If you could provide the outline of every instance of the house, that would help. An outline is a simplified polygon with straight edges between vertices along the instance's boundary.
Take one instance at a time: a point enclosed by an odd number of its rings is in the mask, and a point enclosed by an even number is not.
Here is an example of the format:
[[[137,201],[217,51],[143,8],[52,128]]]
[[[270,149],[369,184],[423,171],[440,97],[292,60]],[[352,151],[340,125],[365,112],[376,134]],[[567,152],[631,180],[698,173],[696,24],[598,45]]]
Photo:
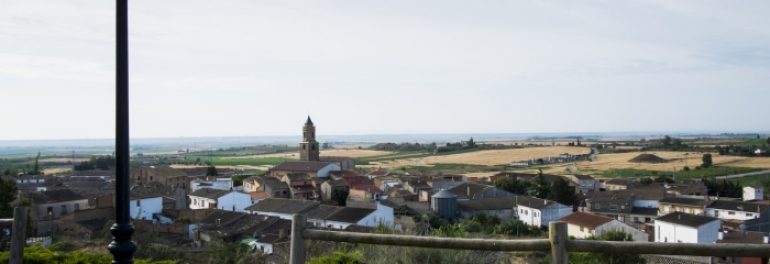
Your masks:
[[[348,199],[363,201],[378,200],[384,195],[383,191],[378,187],[374,185],[373,181],[367,177],[361,176],[343,176],[342,178],[349,187],[349,194]]]
[[[747,186],[743,187],[743,193],[742,197],[744,201],[760,200],[764,200],[763,188],[759,187],[751,186]]]
[[[634,241],[648,241],[648,235],[644,232],[621,222],[615,219],[607,217],[595,215],[583,212],[575,212],[560,219],[560,221],[566,222],[568,226],[568,235],[577,238],[582,239],[600,236],[602,233],[610,231],[621,231],[631,236]]]
[[[245,208],[252,205],[251,195],[245,193],[234,191],[230,191],[208,188],[202,188],[188,195],[190,202],[190,209],[209,209],[207,208],[219,209],[229,211],[234,211],[245,212]]]
[[[218,239],[230,242],[240,241],[244,238],[260,238],[264,236],[273,235],[280,237],[286,237],[291,227],[291,221],[270,216],[260,215],[254,215],[246,213],[219,210],[215,210],[204,218],[196,225],[192,227],[195,240],[199,240],[209,242]]]
[[[129,211],[132,219],[151,220],[156,219],[155,215],[160,215],[163,209],[164,198],[164,194],[167,188],[159,183],[155,182],[152,182],[142,185],[133,186],[130,191],[130,209]]]
[[[721,220],[711,217],[680,212],[672,212],[672,213],[662,216],[655,220],[655,242],[680,243],[701,243],[706,244],[715,243],[718,239],[718,235],[721,224]]]
[[[268,215],[278,217],[282,219],[291,220],[294,214],[306,212],[319,206],[321,204],[316,201],[291,199],[275,198],[269,198],[246,208],[246,210],[253,214]]]
[[[249,180],[249,186],[247,189],[244,182],[244,191],[253,192],[263,192],[267,193],[269,197],[274,198],[291,198],[291,191],[288,184],[280,180],[280,179],[268,176],[255,176],[253,179]]]
[[[340,179],[331,179],[322,183],[320,188],[321,194],[321,199],[324,201],[331,201],[335,197],[335,193],[339,193],[341,194],[347,192],[349,193],[349,188],[347,184],[344,180]]]
[[[329,177],[331,171],[338,171],[342,169],[338,164],[330,162],[312,161],[288,161],[277,165],[270,170],[269,175],[278,178],[280,178],[287,174],[292,173],[307,173],[311,177]]]
[[[281,177],[281,181],[287,184],[290,188],[291,193],[291,197],[295,199],[305,199],[312,200],[316,199],[319,195],[317,190],[312,180],[310,175],[306,173],[289,173],[285,174]]]
[[[458,200],[463,200],[480,199],[500,197],[509,197],[514,196],[513,194],[504,190],[496,188],[497,187],[487,185],[469,182],[463,182],[458,184],[446,190],[458,196]]]
[[[592,192],[599,191],[599,183],[592,177],[588,175],[567,175],[566,177],[570,182],[574,184],[581,193],[587,193]]]
[[[194,180],[190,182],[190,187],[191,185],[190,191],[194,192],[202,188],[208,188],[224,190],[229,191],[233,190],[234,186],[233,180],[230,178],[216,178],[212,180]]]
[[[355,160],[349,157],[335,156],[320,156],[319,161],[337,164],[339,166],[340,170],[350,170],[355,169]]]
[[[664,215],[675,212],[682,212],[697,215],[704,214],[706,206],[708,202],[706,198],[686,197],[665,197],[659,201],[659,215]]]
[[[557,220],[572,213],[572,207],[548,200],[525,196],[516,196],[517,210],[518,219],[531,226],[542,227],[547,227],[550,222]]]
[[[603,183],[603,188],[607,191],[613,191],[629,189],[639,185],[640,183],[637,181],[629,179],[615,178],[608,180]]]
[[[393,221],[393,208],[381,203],[376,203],[375,209],[369,208],[343,207],[338,206],[322,205],[315,201],[287,199],[267,199],[259,203],[253,205],[246,209],[254,214],[273,216],[288,220],[292,219],[294,214],[302,213],[306,213],[307,219],[309,223],[317,227],[337,229],[344,229],[351,225],[356,225],[374,227],[380,224],[392,225]]]
[[[495,216],[501,219],[516,219],[517,215],[517,196],[513,197],[505,197],[482,199],[458,201],[458,208],[463,218],[471,217],[474,215],[483,214]]]
[[[88,209],[88,199],[68,189],[54,189],[43,192],[36,192],[25,194],[32,201],[34,210],[38,220],[54,220],[59,218],[64,215],[81,210]]]
[[[768,234],[760,232],[744,231],[728,232],[730,231],[724,231],[719,234],[719,240],[715,243],[746,244],[769,244]],[[711,262],[709,263],[722,264],[751,264],[758,263],[756,264],[768,263],[768,258],[748,257],[712,257]]]
[[[706,206],[706,215],[712,217],[724,220],[738,220],[742,221],[759,218],[761,212],[769,206],[759,204],[740,201],[716,200]]]

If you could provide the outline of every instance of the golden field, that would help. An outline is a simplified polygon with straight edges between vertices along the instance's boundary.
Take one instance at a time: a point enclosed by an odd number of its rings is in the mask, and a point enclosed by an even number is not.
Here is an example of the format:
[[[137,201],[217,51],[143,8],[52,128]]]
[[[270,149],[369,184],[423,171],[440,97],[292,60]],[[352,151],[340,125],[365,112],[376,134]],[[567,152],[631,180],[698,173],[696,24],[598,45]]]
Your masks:
[[[367,157],[383,155],[391,154],[393,152],[373,150],[352,148],[343,148],[341,149],[335,149],[321,150],[320,155],[323,156],[339,156],[355,158]],[[237,156],[231,157],[232,159],[247,158],[265,158],[270,157],[291,158],[298,159],[300,154],[296,151],[291,152],[286,152],[266,154],[255,155]]]
[[[491,150],[486,150],[456,154],[431,156],[419,158],[414,158],[400,159],[391,161],[373,162],[374,167],[388,167],[393,168],[407,166],[428,166],[432,164],[461,164],[484,165],[488,166],[508,164],[514,162],[542,158],[554,157],[564,153],[575,154],[586,154],[590,153],[590,148],[582,147],[554,146],[556,147],[538,147],[511,149]]]
[[[698,152],[651,151],[649,152],[636,152],[612,154],[601,154],[593,161],[584,161],[573,164],[561,164],[557,166],[552,166],[545,171],[548,173],[564,173],[567,166],[573,166],[580,171],[604,171],[612,169],[620,169],[625,168],[662,171],[682,170],[686,166],[693,168],[702,164],[702,156],[706,153]],[[770,158],[729,156],[721,156],[711,152],[714,164],[718,166],[744,167],[755,168],[765,168],[770,169]],[[653,154],[669,161],[668,162],[655,164],[649,163],[634,163],[628,161],[643,153]]]

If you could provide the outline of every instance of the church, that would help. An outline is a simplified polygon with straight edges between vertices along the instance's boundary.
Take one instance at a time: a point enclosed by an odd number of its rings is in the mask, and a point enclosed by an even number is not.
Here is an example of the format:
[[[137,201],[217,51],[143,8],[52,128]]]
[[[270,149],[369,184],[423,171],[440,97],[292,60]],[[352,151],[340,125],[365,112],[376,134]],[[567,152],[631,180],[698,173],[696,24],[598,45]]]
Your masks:
[[[353,159],[348,157],[342,157],[320,156],[320,152],[319,143],[316,139],[316,128],[309,115],[302,129],[302,140],[299,144],[300,157],[299,161],[288,161],[277,165],[271,170],[269,174],[274,177],[282,177],[289,174],[300,173],[305,173],[312,177],[319,177],[324,178],[328,177],[330,172],[344,170],[351,170],[355,168],[355,164]]]

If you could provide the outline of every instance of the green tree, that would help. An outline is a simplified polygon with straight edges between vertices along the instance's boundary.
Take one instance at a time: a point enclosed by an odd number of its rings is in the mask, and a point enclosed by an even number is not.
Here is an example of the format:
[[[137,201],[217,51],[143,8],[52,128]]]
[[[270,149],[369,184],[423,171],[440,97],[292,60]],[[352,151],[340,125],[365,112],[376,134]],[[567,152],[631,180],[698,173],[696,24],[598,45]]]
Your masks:
[[[218,172],[215,166],[214,165],[210,165],[207,167],[206,176],[217,176],[218,174]]]
[[[507,220],[496,226],[494,233],[499,234],[511,236],[536,236],[540,235],[542,231],[538,228],[534,227],[531,227],[523,222],[519,220]]]
[[[525,181],[521,181],[515,178],[504,178],[496,181],[495,183],[495,187],[516,194],[524,195],[528,194],[529,188],[530,190],[531,184]]]
[[[33,170],[28,174],[36,175],[40,174],[39,165],[39,161],[41,154],[42,153],[38,152],[36,157],[34,161]]]
[[[547,197],[549,199],[565,205],[574,206],[577,202],[577,196],[573,187],[569,186],[569,183],[565,180],[561,178],[557,178],[553,183],[550,191]]]
[[[543,174],[542,169],[540,170],[539,171],[538,176],[536,176],[534,180],[535,190],[535,196],[539,198],[543,199],[547,198],[550,194],[551,190],[551,186],[545,178]]]
[[[705,154],[704,154],[702,158],[702,163],[701,167],[706,168],[713,166],[713,164],[712,155],[709,153]]]
[[[8,180],[0,179],[0,217],[6,218],[13,217],[13,208],[12,204],[16,197],[16,186],[15,182],[11,179]]]

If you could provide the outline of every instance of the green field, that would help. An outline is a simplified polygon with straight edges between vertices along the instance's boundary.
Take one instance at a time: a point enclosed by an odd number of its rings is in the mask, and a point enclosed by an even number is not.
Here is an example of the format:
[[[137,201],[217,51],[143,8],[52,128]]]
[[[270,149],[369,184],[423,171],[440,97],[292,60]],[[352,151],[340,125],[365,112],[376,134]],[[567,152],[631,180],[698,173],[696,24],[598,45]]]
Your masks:
[[[409,166],[400,168],[395,172],[423,173],[435,173],[440,172],[444,174],[460,174],[478,172],[495,172],[502,171],[504,167],[498,166],[487,166],[481,165],[461,164],[457,164],[451,163],[447,164],[441,163],[443,164],[434,164],[431,166]]]
[[[639,177],[650,177],[665,176],[670,177],[674,176],[678,179],[696,179],[706,177],[722,176],[759,171],[763,169],[736,167],[725,167],[717,166],[708,168],[695,169],[687,171],[677,171],[675,174],[670,171],[657,171],[634,169],[613,169],[601,172],[593,173],[596,175],[603,177],[616,178]]]
[[[247,165],[251,166],[272,165],[276,165],[281,163],[285,161],[290,161],[295,159],[284,158],[280,157],[253,157],[247,158],[225,157],[216,157],[211,160],[212,164],[216,166],[226,166]]]
[[[744,177],[731,179],[729,181],[739,182],[743,186],[753,186],[770,187],[770,174],[762,174],[758,175],[748,176]]]

